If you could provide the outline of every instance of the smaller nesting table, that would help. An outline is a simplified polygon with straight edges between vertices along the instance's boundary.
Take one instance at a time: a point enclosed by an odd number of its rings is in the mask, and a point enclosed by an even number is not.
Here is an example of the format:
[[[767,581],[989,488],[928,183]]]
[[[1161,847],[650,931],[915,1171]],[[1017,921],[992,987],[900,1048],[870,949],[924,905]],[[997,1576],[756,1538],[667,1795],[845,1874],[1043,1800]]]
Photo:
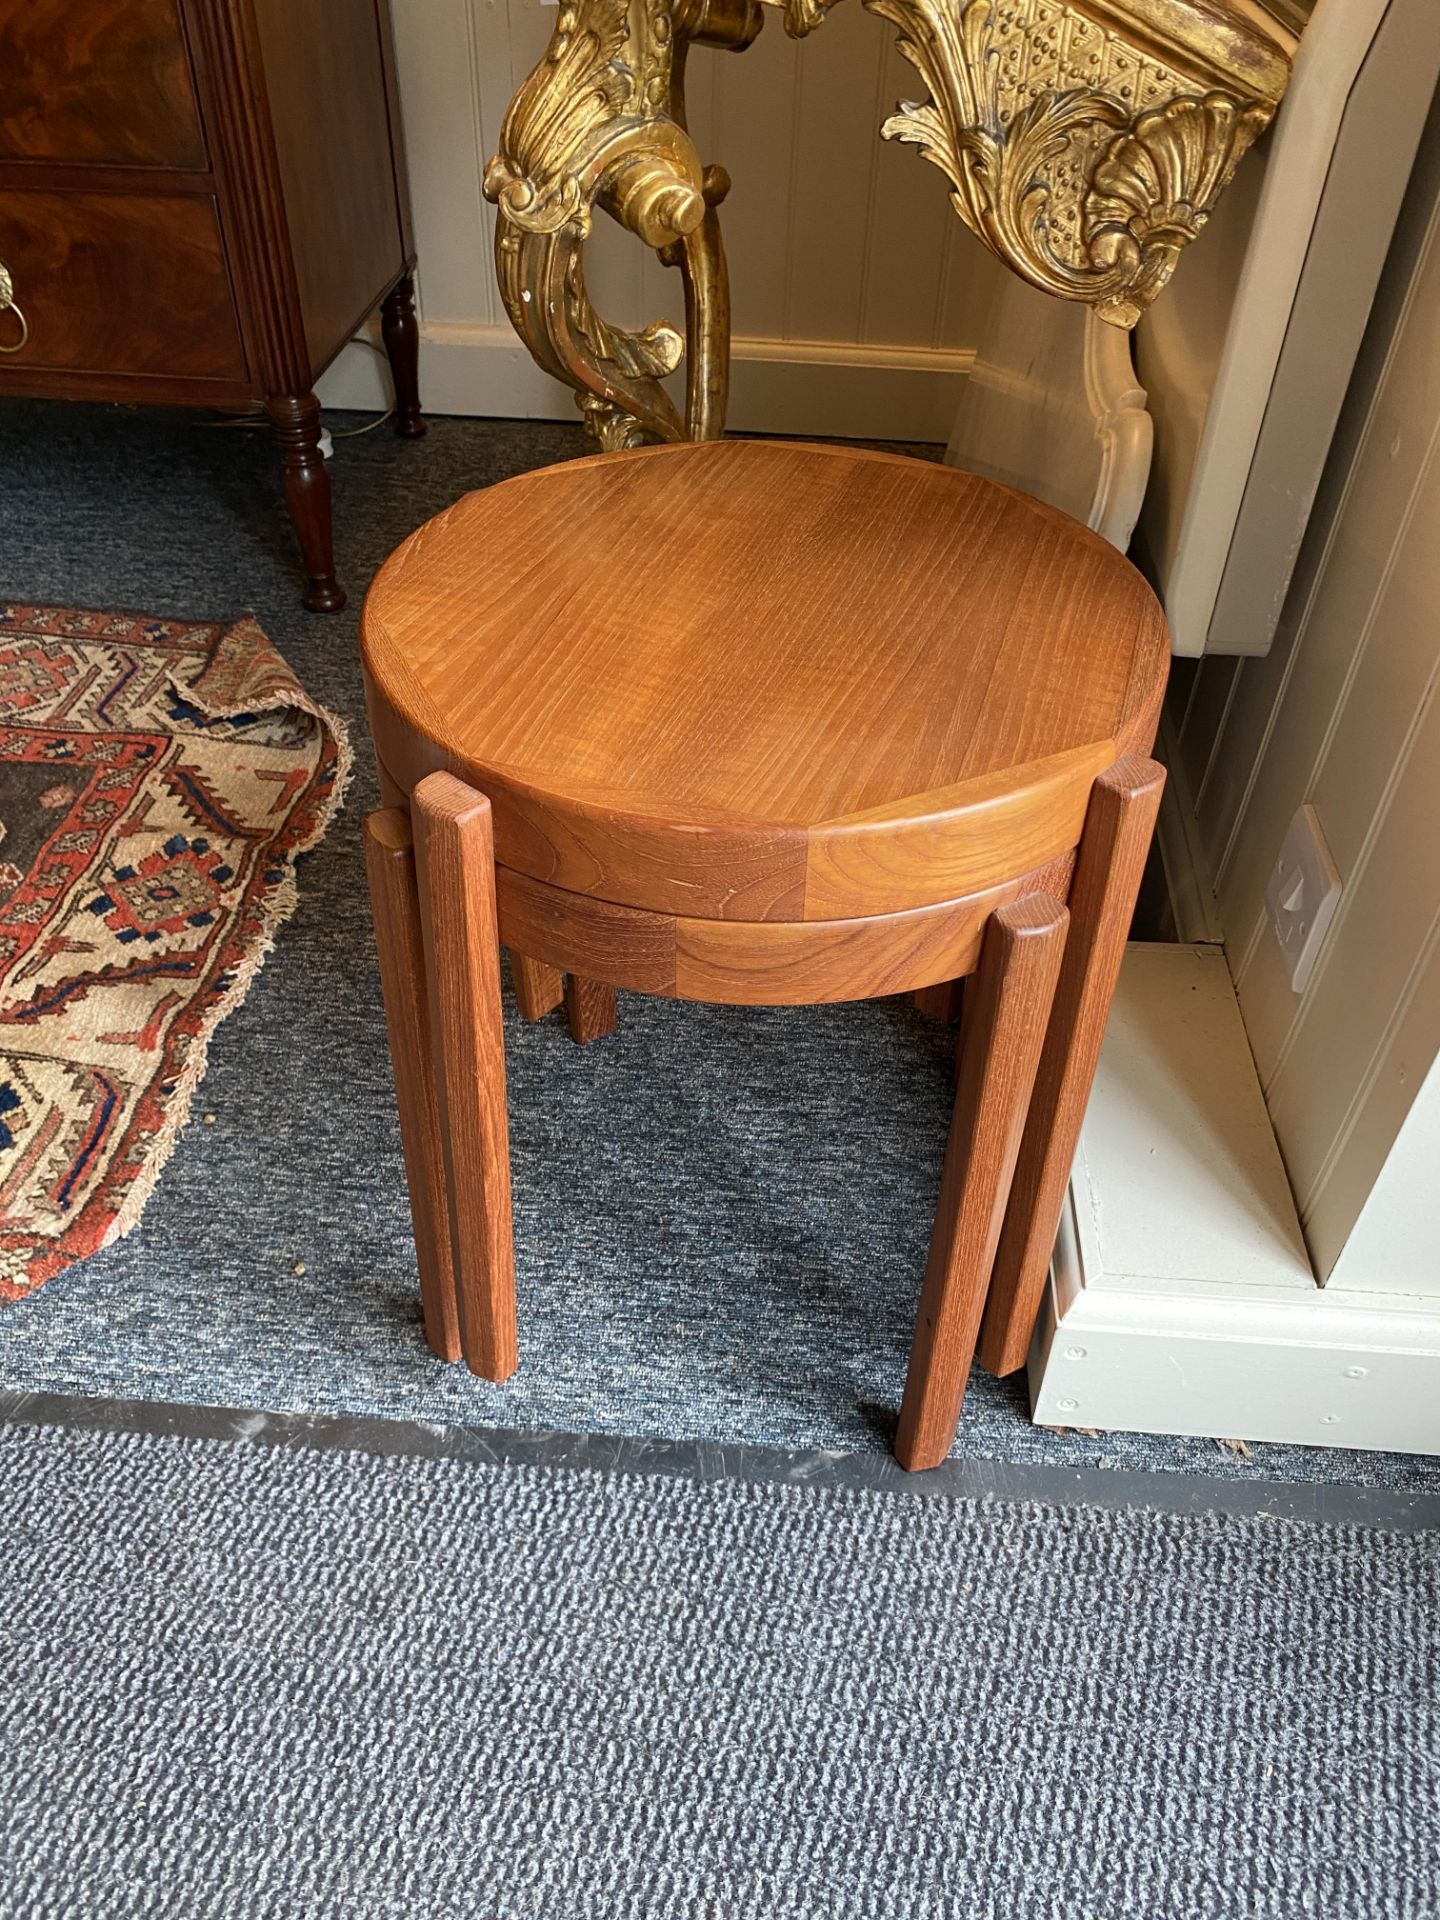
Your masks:
[[[574,1037],[594,1038],[614,1024],[614,989],[740,1004],[808,1004],[918,991],[945,1007],[966,975],[953,1119],[895,1447],[905,1467],[937,1465],[952,1442],[973,1357],[998,1374],[1024,1364],[1163,779],[1149,758],[1170,654],[1161,609],[1129,562],[1074,521],[1012,490],[942,466],[844,447],[713,441],[649,448],[542,469],[465,498],[414,533],[377,575],[361,621],[365,676],[386,807],[366,821],[366,845],[428,1340],[436,1352],[499,1381],[518,1363],[498,945],[511,948],[522,1013],[537,1018],[566,995]]]

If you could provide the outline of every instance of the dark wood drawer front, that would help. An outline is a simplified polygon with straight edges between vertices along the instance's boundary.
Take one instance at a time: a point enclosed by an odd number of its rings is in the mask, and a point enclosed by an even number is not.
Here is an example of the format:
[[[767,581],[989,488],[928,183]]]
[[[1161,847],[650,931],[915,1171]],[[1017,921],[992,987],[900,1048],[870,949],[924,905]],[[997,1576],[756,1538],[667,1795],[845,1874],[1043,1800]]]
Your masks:
[[[207,161],[187,48],[175,0],[107,0],[107,4],[81,4],[81,0],[0,0],[0,157],[200,169]]]
[[[207,197],[0,190],[0,263],[10,270],[15,302],[23,310],[30,336],[19,354],[0,357],[0,384],[7,367],[167,375],[176,378],[243,379],[245,360],[226,268],[215,202]],[[0,346],[8,345],[16,332],[13,314],[0,314]]]

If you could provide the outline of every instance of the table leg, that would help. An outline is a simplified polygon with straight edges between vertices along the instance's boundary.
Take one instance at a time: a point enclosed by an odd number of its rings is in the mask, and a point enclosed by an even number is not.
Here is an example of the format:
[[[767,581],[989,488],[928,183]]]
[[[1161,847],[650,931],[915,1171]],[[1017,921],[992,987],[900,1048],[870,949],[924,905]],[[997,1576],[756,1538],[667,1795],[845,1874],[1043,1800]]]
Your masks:
[[[960,1076],[895,1447],[901,1465],[912,1470],[936,1466],[946,1457],[956,1431],[1007,1198],[1024,1127],[1065,942],[1067,910],[1047,894],[1035,894],[996,910],[987,928],[980,966],[966,999]]]
[[[283,486],[288,510],[300,548],[308,580],[302,603],[311,611],[330,612],[344,608],[347,596],[336,578],[333,544],[331,486],[320,444],[321,415],[318,402],[312,392],[301,396],[273,395],[266,401],[266,410],[282,459]]]
[[[518,1008],[523,1019],[529,1022],[538,1021],[560,1004],[564,994],[564,976],[559,969],[521,954],[511,949],[511,964]]]
[[[964,983],[962,979],[937,983],[917,990],[913,996],[916,1009],[929,1017],[952,1024],[960,1018]]]
[[[497,206],[495,272],[506,313],[541,368],[574,388],[589,432],[608,451],[655,441],[723,436],[729,349],[728,289],[716,210],[730,184],[722,167],[704,167],[686,128],[683,79],[690,41],[738,52],[752,43],[764,20],[758,0],[708,0],[696,7],[632,6],[625,0],[577,0],[559,11],[548,51],[513,99],[500,129],[499,148],[485,170],[484,192]],[[595,209],[602,209],[638,239],[683,270],[691,363],[683,416],[664,383],[678,367],[687,343],[668,321],[632,330],[605,321],[592,308],[585,280],[585,244]]]
[[[418,355],[419,333],[415,310],[413,276],[407,273],[385,298],[381,308],[382,337],[391,371],[394,394],[394,431],[400,438],[422,438],[428,430],[420,408],[418,381]]]
[[[517,1363],[513,1233],[490,801],[450,774],[438,771],[419,783],[411,796],[433,1053],[446,1166],[463,1357],[472,1371],[496,1382],[509,1377]]]
[[[987,1371],[1002,1376],[1024,1366],[1043,1294],[1067,1188],[1164,783],[1164,769],[1148,758],[1133,756],[1117,763],[1096,781],[1089,804],[1070,897],[1071,930],[987,1302],[978,1358]]]
[[[615,990],[606,984],[571,974],[565,977],[565,999],[568,1025],[572,1039],[579,1044],[585,1044],[608,1035],[616,1029],[618,1018]]]
[[[410,821],[407,812],[395,807],[372,814],[365,822],[363,836],[416,1252],[425,1334],[430,1347],[444,1360],[456,1361],[461,1351],[441,1129],[428,1022],[423,948]]]

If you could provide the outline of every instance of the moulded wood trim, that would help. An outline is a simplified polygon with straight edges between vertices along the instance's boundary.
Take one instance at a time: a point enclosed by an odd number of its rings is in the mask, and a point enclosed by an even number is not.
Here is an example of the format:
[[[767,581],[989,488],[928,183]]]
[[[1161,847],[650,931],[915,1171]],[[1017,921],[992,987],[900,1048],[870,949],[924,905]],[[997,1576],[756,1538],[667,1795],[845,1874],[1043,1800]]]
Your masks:
[[[197,76],[208,145],[218,170],[222,221],[227,240],[226,249],[252,372],[266,392],[306,393],[311,383],[311,371],[267,98],[262,53],[249,0],[184,0],[183,15]]]
[[[173,169],[149,165],[97,164],[41,158],[0,158],[0,189],[195,197],[215,194],[216,176],[212,169]]]
[[[925,350],[854,343],[818,344],[740,335],[732,341],[730,428],[743,432],[880,437],[944,444],[974,355],[972,350]],[[536,365],[508,323],[426,320],[420,328],[421,377],[431,412],[463,415],[574,420],[573,391]],[[384,370],[374,355],[360,348],[340,355],[327,375],[322,401],[326,406],[378,410],[389,404]]]
[[[132,374],[111,370],[86,370],[7,366],[3,368],[3,393],[38,397],[201,408],[250,408],[257,396],[253,380],[185,379],[163,374]]]

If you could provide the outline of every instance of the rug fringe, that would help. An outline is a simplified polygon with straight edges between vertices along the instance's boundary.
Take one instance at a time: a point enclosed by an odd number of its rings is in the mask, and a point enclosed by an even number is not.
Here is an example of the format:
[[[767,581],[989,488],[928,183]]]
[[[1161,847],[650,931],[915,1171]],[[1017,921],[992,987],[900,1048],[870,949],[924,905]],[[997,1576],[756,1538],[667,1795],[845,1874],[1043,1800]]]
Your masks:
[[[100,1242],[101,1248],[115,1244],[136,1226],[189,1120],[194,1096],[207,1072],[209,1045],[220,1024],[243,1002],[274,947],[278,930],[294,914],[300,898],[295,866],[298,857],[317,846],[344,805],[355,767],[348,722],[310,696],[249,614],[230,624],[216,640],[216,656],[230,635],[243,628],[253,628],[294,686],[261,712],[270,713],[284,706],[309,714],[336,741],[337,765],[332,791],[318,812],[312,832],[285,855],[285,873],[266,897],[259,934],[236,969],[230,987],[205,1016],[175,1086],[163,1124],[154,1137],[152,1150]],[[185,697],[214,719],[258,709],[242,697],[219,703],[206,699],[196,684],[173,672],[168,678]],[[198,681],[210,670],[208,661]]]
[[[283,853],[283,873],[257,903],[258,923],[254,937],[235,965],[226,991],[204,1013],[142,1164],[93,1250],[114,1245],[137,1225],[190,1119],[195,1095],[207,1072],[210,1042],[221,1024],[243,1001],[275,946],[278,930],[294,913],[300,899],[296,860],[319,844],[344,805],[355,767],[348,722],[309,694],[251,614],[232,621],[215,623],[214,645],[193,679],[173,669],[167,677],[181,697],[213,720],[249,713],[258,717],[290,710],[309,716],[335,751],[334,778],[307,834]],[[32,1274],[28,1255],[0,1255],[0,1277],[12,1302],[32,1296],[58,1268],[46,1267]],[[205,683],[230,653],[231,691],[218,699]]]

